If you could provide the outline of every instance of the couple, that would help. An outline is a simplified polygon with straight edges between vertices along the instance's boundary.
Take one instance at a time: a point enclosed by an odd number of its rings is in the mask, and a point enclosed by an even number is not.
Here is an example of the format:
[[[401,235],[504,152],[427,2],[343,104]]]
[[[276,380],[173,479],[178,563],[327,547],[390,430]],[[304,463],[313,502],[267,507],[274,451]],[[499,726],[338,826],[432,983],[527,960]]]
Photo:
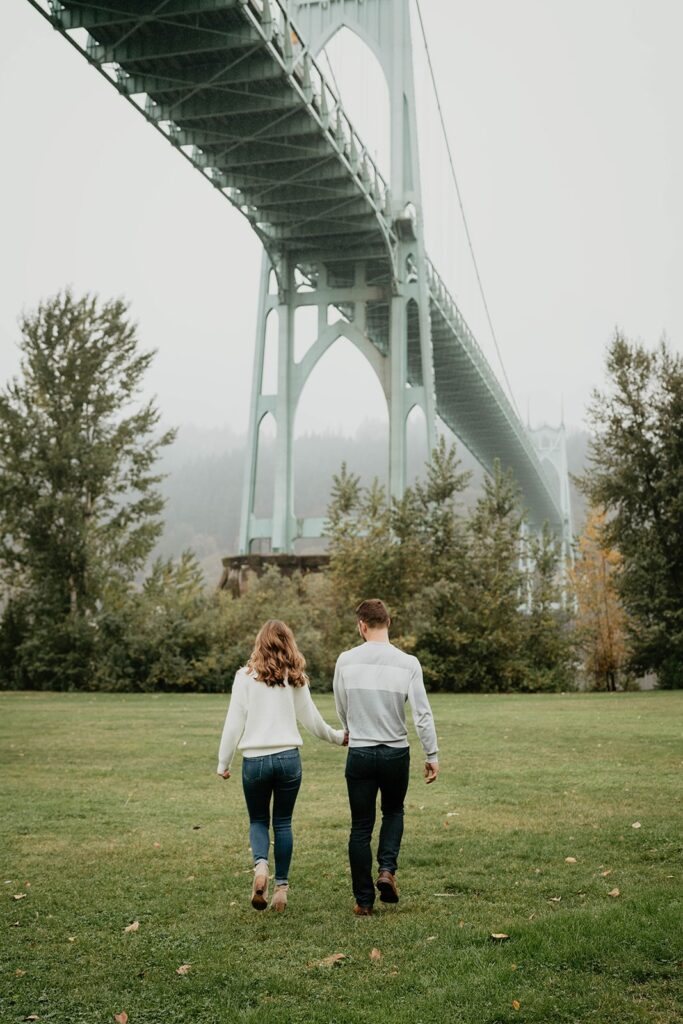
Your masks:
[[[424,774],[428,784],[434,782],[439,772],[435,727],[418,660],[394,647],[389,640],[390,617],[381,599],[363,600],[356,610],[358,629],[364,643],[341,654],[336,663],[333,688],[337,711],[344,730],[336,730],[324,723],[311,698],[303,659],[289,626],[278,620],[268,620],[259,631],[247,666],[236,674],[219,750],[218,775],[229,780],[231,762],[237,748],[243,752],[242,780],[250,824],[250,842],[255,865],[251,905],[260,911],[267,908],[271,798],[274,837],[275,891],[270,906],[281,913],[287,905],[288,875],[293,846],[291,820],[302,776],[299,748],[302,744],[297,721],[315,736],[349,748],[345,770],[351,814],[351,832],[348,846],[356,916],[371,915],[375,898],[370,844],[376,815],[377,792],[381,794],[382,824],[379,839],[377,888],[384,903],[397,903],[399,899],[395,877],[403,829],[404,801],[409,779],[409,752],[404,705],[409,702],[426,759]]]

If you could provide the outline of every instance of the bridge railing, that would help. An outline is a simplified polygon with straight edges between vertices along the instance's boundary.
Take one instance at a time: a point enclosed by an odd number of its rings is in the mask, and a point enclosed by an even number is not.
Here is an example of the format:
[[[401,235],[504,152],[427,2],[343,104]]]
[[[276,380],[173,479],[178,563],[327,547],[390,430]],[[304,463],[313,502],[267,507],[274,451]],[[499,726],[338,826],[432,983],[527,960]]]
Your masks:
[[[344,109],[341,100],[329,83],[320,66],[303,42],[285,4],[280,0],[239,0],[242,5],[251,9],[257,16],[262,27],[278,51],[288,73],[296,78],[306,100],[314,105],[324,128],[332,133],[339,148],[345,153],[354,174],[358,174],[362,183],[380,212],[388,218],[390,214],[390,192],[388,184]]]

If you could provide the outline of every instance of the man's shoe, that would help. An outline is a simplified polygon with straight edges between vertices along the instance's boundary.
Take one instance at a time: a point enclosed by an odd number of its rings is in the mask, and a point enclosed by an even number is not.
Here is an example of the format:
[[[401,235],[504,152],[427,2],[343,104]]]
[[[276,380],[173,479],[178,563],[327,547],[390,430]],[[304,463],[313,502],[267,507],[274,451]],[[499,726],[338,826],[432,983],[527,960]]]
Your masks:
[[[373,914],[373,910],[372,906],[364,906],[356,904],[353,911],[354,915],[359,916],[370,916]]]
[[[394,904],[399,902],[399,897],[394,874],[386,870],[382,870],[379,874],[376,884],[380,894],[380,900],[385,903],[390,903]]]
[[[265,910],[268,905],[267,901],[268,891],[268,874],[264,872],[259,874],[255,874],[252,892],[251,904],[254,909],[261,910]]]

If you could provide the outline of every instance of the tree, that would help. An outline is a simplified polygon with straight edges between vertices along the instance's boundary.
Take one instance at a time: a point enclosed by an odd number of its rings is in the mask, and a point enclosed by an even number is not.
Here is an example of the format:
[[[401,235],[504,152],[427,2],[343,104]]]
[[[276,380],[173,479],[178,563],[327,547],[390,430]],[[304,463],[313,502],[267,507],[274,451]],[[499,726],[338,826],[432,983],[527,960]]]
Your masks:
[[[604,546],[605,513],[591,508],[582,534],[579,539],[576,561],[571,574],[577,605],[576,628],[577,641],[583,656],[585,670],[596,688],[614,691],[624,672],[628,653],[626,638],[627,630],[626,616],[618,594],[616,581],[623,562],[618,551]]]
[[[497,461],[492,475],[484,480],[484,491],[466,522],[462,545],[448,575],[441,575],[425,593],[416,652],[424,664],[425,676],[436,688],[452,690],[504,691],[521,687],[525,678],[522,605],[525,579],[520,562],[520,535],[523,516],[517,487],[510,472],[503,472]]]
[[[526,688],[534,690],[546,689],[550,690],[567,689],[573,686],[574,657],[573,652],[573,639],[560,570],[560,542],[545,522],[540,532],[530,537],[528,541],[530,558],[528,587],[529,607],[524,623],[524,641],[525,655],[529,666]]]
[[[152,400],[133,408],[154,353],[139,351],[137,332],[123,300],[101,302],[94,296],[75,297],[67,290],[45,302],[21,320],[21,372],[0,394],[0,574],[12,611],[12,629],[21,620],[27,625],[3,667],[5,679],[21,677],[25,686],[70,688],[87,685],[95,639],[93,623],[105,586],[127,585],[144,564],[160,532],[163,501],[157,488],[161,477],[153,469],[160,449],[171,442],[175,432],[158,433],[159,415]],[[6,613],[3,630],[10,625]]]
[[[662,342],[653,352],[638,344],[631,344],[617,332],[607,353],[608,387],[603,391],[595,391],[589,413],[593,434],[588,468],[580,484],[593,506],[605,509],[605,518],[600,530],[605,547],[618,549],[623,562],[614,579],[627,614],[631,665],[636,671],[655,671],[662,687],[683,686],[683,359]]]

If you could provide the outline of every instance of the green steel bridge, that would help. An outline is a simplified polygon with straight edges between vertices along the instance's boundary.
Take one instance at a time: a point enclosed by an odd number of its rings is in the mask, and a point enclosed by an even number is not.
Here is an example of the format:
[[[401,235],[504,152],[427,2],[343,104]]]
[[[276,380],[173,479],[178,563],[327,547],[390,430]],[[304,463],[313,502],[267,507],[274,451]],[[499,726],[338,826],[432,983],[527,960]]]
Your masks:
[[[567,482],[552,470],[520,420],[424,248],[408,0],[157,0],[28,0],[249,222],[264,246],[247,465],[240,545],[246,554],[257,541],[277,552],[292,551],[296,539],[320,536],[322,521],[294,516],[292,458],[294,416],[301,391],[316,362],[338,337],[346,337],[362,351],[379,377],[388,403],[390,428],[390,492],[400,495],[406,484],[406,418],[417,404],[425,413],[428,444],[433,445],[438,416],[490,472],[496,459],[514,470],[532,526],[547,522],[568,544],[570,529]],[[343,24],[359,34],[375,52],[388,79],[391,113],[391,166],[386,178],[372,159],[315,57]],[[276,479],[272,517],[258,519],[253,512],[260,423],[271,413],[277,426]],[[318,311],[318,338],[298,362],[293,359],[297,309],[313,305]],[[277,316],[278,382],[273,394],[263,392],[263,373],[267,320]]]

